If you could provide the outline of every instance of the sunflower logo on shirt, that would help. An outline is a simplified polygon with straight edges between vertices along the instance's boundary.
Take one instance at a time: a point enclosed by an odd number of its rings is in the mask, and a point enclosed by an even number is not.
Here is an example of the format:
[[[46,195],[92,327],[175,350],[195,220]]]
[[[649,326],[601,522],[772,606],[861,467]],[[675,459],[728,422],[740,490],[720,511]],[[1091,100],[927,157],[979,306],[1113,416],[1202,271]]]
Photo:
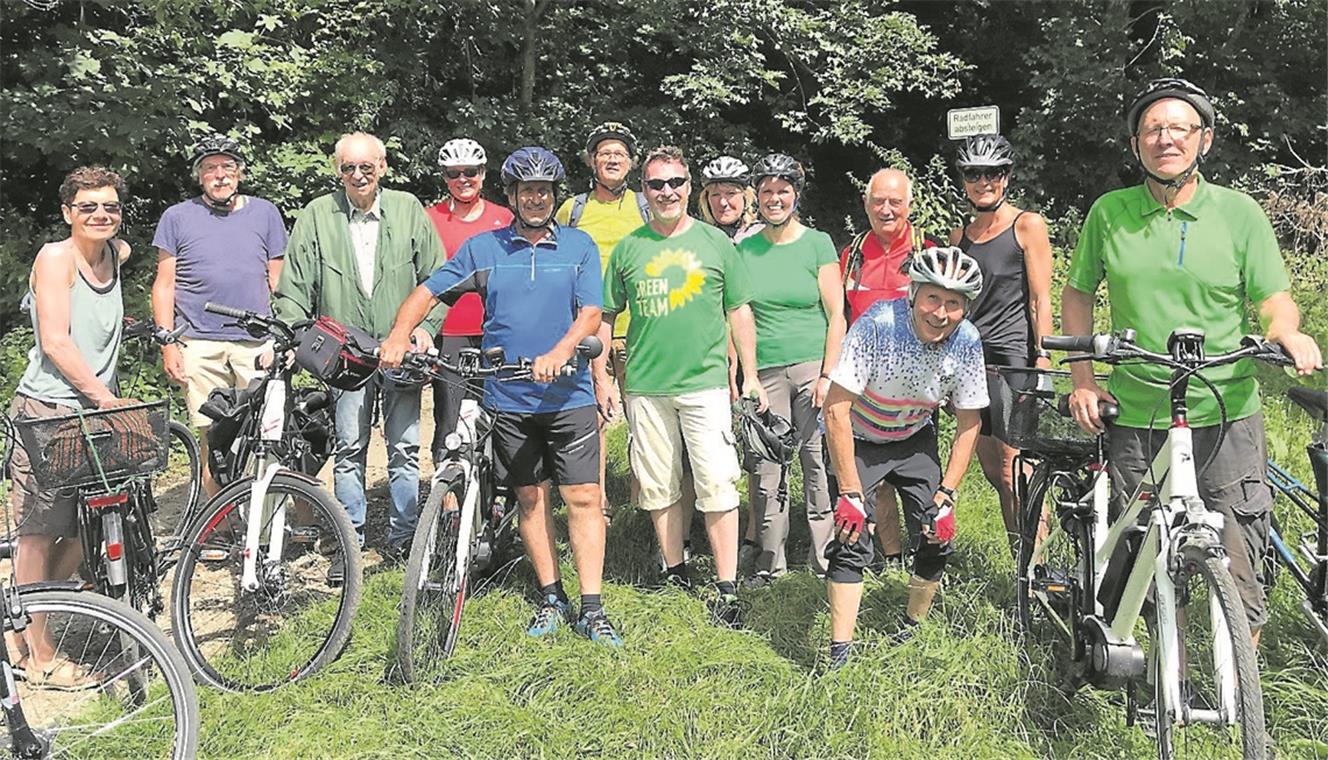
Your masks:
[[[651,317],[663,316],[685,305],[702,292],[706,277],[704,269],[693,252],[680,249],[665,249],[647,263],[644,268],[645,278],[636,283],[636,298],[639,315]]]

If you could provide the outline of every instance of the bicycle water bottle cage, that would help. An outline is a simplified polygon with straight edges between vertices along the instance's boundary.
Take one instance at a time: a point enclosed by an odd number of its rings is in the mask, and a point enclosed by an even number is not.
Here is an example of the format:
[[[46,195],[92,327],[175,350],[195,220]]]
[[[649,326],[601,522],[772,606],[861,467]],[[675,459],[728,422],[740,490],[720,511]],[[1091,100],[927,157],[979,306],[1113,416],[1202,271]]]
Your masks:
[[[1190,365],[1201,363],[1204,359],[1204,339],[1205,335],[1203,330],[1192,328],[1179,328],[1172,332],[1168,339],[1167,349],[1172,358],[1183,364]]]

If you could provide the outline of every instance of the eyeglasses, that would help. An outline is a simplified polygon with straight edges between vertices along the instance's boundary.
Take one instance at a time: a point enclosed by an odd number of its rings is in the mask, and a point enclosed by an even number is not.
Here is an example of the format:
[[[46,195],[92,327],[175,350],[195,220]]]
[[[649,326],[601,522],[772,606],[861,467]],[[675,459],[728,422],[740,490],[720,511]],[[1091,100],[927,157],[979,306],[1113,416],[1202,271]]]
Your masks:
[[[342,164],[339,168],[341,174],[347,176],[353,176],[357,170],[367,177],[373,176],[376,172],[377,168],[377,164],[366,162],[359,163],[348,163]]]
[[[231,174],[236,172],[240,165],[234,161],[225,161],[220,163],[208,165],[204,165],[200,167],[200,174],[207,175],[219,173]]]
[[[657,192],[663,191],[666,186],[675,189],[679,189],[690,180],[685,176],[675,176],[667,179],[662,179],[658,178],[645,180],[645,185],[651,190]]]
[[[599,151],[594,155],[599,159],[610,160],[614,159],[619,160],[626,160],[630,158],[629,154],[620,150]]]
[[[84,215],[90,215],[96,213],[99,208],[103,209],[107,214],[114,215],[120,215],[122,211],[122,204],[118,202],[85,202],[76,204],[64,204],[69,208],[75,210]]]
[[[447,179],[452,180],[457,180],[463,176],[467,178],[476,178],[483,171],[475,166],[462,169],[445,169],[444,173]]]
[[[1155,142],[1159,141],[1163,132],[1167,133],[1173,142],[1184,142],[1193,134],[1203,129],[1201,124],[1175,124],[1171,125],[1160,125],[1140,132],[1141,138],[1148,142]]]
[[[991,181],[996,181],[1006,178],[1009,174],[1009,169],[1003,167],[993,168],[965,169],[961,171],[964,181],[972,183],[984,180]]]

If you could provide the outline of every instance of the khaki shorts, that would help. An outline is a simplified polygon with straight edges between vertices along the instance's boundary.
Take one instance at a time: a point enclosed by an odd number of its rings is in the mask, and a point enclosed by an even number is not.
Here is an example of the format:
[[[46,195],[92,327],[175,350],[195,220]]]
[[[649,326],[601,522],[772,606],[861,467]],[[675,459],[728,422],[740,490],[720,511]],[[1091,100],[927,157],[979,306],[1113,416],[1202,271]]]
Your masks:
[[[10,461],[12,524],[18,535],[38,535],[68,537],[78,534],[76,492],[72,490],[62,491],[38,491],[27,453],[22,446],[15,444]],[[16,395],[9,409],[10,418],[15,420],[54,417],[70,414],[74,408]]]
[[[627,395],[628,420],[631,437],[629,456],[632,470],[640,485],[641,507],[648,511],[664,509],[681,499],[684,448],[691,462],[697,498],[696,509],[703,512],[724,512],[738,508],[739,497],[736,485],[741,473],[734,443],[728,388],[719,388],[670,396],[651,396]]]
[[[207,398],[211,391],[218,388],[244,388],[253,380],[261,376],[263,371],[257,367],[257,360],[271,347],[268,341],[219,341],[194,338],[186,338],[182,353],[185,373],[188,380],[185,393],[185,398],[192,426],[203,428],[209,426],[213,421],[198,411]]]

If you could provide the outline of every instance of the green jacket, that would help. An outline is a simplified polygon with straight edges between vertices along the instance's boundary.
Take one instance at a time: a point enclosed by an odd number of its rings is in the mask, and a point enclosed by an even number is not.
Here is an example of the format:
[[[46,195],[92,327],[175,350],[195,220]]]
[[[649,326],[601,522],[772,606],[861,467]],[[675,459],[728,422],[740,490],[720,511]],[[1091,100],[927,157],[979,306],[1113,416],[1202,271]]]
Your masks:
[[[408,192],[381,189],[379,200],[381,213],[372,294],[364,293],[349,230],[349,202],[343,189],[314,199],[301,211],[289,239],[282,271],[274,296],[274,315],[288,322],[326,315],[347,325],[363,329],[382,340],[389,332],[399,307],[415,287],[447,261],[441,243],[419,200]],[[421,326],[436,335],[444,312],[441,306],[432,310]]]

